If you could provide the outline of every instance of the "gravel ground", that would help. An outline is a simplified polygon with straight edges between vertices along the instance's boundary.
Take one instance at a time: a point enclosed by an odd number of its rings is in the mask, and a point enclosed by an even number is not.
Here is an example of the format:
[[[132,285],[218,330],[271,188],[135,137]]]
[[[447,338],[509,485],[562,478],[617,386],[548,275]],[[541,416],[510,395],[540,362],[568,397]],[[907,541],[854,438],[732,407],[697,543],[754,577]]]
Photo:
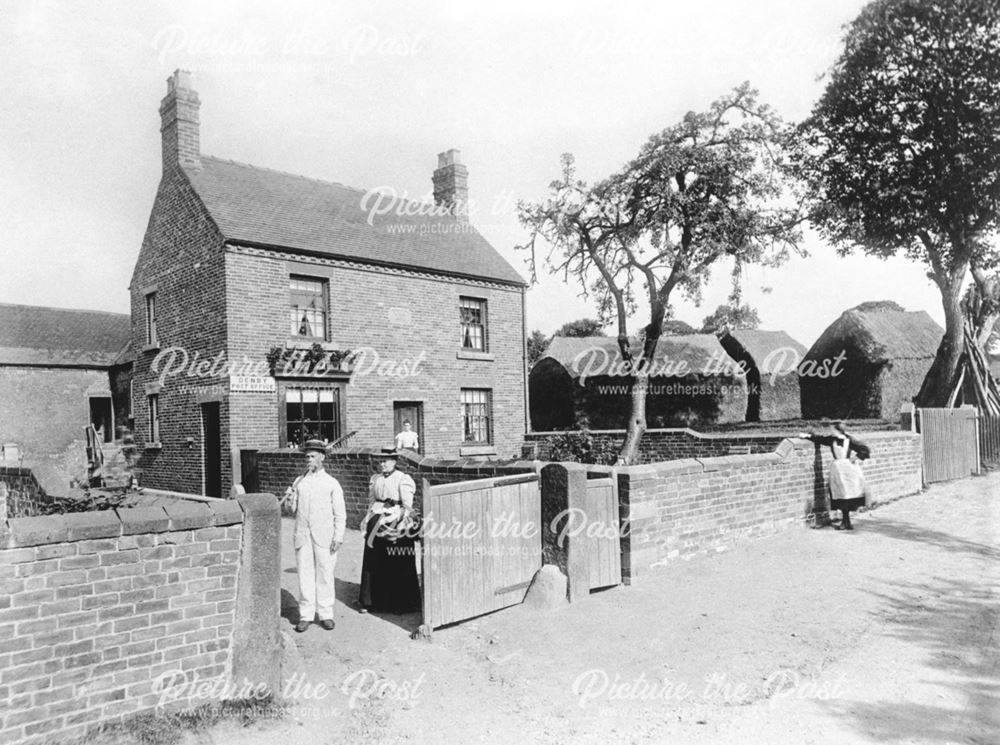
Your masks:
[[[362,536],[350,531],[338,565],[338,627],[331,633],[315,627],[293,639],[302,667],[290,690],[297,706],[291,717],[240,730],[228,724],[188,739],[215,745],[255,745],[289,739],[299,745],[353,743],[654,743],[691,744],[995,743],[1000,741],[1000,636],[997,632],[1000,569],[1000,473],[940,485],[857,516],[853,533],[801,527],[710,557],[663,567],[634,586],[606,590],[558,611],[542,612],[516,607],[435,632],[431,643],[409,639],[420,617],[363,615],[355,611]],[[283,577],[288,619],[294,619],[295,574],[287,520]]]

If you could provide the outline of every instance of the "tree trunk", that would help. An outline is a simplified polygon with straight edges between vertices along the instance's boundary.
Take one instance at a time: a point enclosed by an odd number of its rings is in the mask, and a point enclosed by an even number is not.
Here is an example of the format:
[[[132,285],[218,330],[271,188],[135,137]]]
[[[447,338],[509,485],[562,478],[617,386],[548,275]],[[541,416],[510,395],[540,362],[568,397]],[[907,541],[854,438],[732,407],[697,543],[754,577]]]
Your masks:
[[[961,309],[961,287],[964,271],[958,279],[940,279],[938,283],[941,290],[946,323],[945,332],[933,362],[914,401],[918,407],[938,408],[946,406],[952,389],[959,361],[964,345],[964,336],[963,332],[964,316]]]
[[[631,394],[631,412],[627,434],[618,458],[617,465],[630,465],[635,463],[638,457],[640,441],[647,428],[646,413],[646,405],[649,383],[648,365],[644,364],[636,375],[633,384]]]

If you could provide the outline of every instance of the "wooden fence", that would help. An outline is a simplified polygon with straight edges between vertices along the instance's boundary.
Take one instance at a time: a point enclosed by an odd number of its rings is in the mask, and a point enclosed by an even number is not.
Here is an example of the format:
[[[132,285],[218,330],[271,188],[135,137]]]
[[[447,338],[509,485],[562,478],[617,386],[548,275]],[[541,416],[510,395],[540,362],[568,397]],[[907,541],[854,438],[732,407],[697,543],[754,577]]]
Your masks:
[[[924,483],[928,484],[966,477],[979,471],[979,450],[977,424],[978,413],[974,406],[957,408],[918,408],[917,424],[923,440]]]
[[[622,578],[621,565],[621,552],[617,480],[613,473],[605,478],[587,480],[586,503],[584,509],[588,525],[597,528],[585,531],[588,545],[586,546],[589,588],[594,589],[621,584]]]
[[[993,466],[1000,466],[1000,417],[984,414],[979,417],[979,444],[981,463]]]

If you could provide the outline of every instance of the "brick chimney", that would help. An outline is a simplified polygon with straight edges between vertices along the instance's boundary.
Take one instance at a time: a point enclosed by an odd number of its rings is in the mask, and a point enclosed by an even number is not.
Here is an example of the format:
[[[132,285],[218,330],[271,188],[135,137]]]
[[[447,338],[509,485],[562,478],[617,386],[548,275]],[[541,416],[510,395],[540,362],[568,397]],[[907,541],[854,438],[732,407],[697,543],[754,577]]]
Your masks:
[[[468,169],[461,162],[460,151],[456,149],[450,149],[438,155],[438,166],[433,175],[434,200],[436,204],[445,207],[460,220],[464,222],[468,222]]]
[[[160,106],[163,167],[165,171],[179,164],[186,167],[201,168],[200,155],[199,116],[200,101],[197,93],[191,86],[191,72],[177,69],[167,81],[167,93]]]

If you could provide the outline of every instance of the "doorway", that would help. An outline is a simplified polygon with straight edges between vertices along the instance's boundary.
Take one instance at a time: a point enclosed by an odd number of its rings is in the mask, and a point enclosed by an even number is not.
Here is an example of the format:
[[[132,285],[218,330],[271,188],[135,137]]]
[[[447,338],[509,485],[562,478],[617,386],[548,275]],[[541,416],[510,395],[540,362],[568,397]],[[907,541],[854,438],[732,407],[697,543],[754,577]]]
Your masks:
[[[114,439],[114,434],[112,400],[110,397],[90,397],[89,402],[90,422],[99,433],[99,439],[105,443],[111,443]]]
[[[417,433],[418,441],[417,453],[425,453],[425,447],[423,421],[423,403],[411,401],[398,401],[393,403],[393,444],[396,444],[395,436],[404,431],[404,422],[409,420],[413,432]]]
[[[202,411],[203,456],[204,492],[205,496],[222,497],[222,473],[220,423],[220,402],[206,402],[201,405]]]

